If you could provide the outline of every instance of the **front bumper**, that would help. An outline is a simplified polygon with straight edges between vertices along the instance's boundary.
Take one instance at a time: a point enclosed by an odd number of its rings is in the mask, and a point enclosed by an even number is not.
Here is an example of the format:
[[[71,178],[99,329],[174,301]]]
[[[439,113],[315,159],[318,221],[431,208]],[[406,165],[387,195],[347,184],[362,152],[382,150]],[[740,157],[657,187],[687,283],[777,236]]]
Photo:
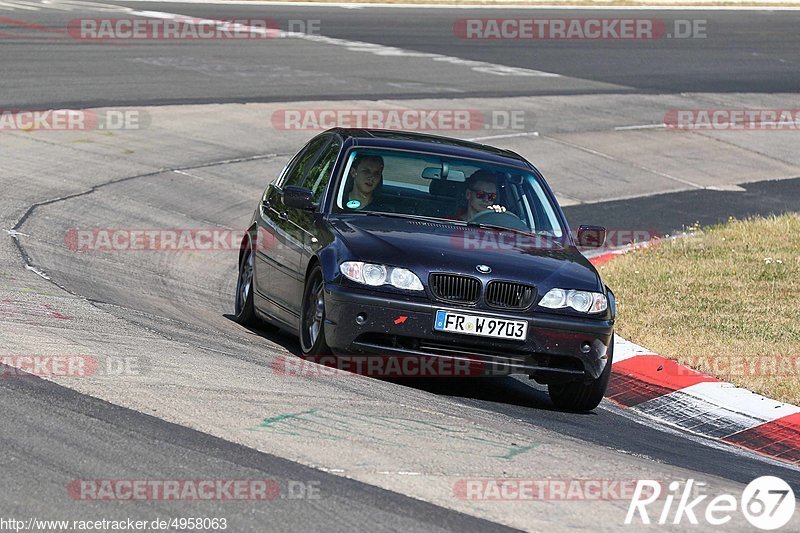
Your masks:
[[[560,316],[528,311],[515,313],[456,307],[450,304],[406,299],[386,293],[378,293],[329,283],[325,288],[325,334],[328,345],[338,354],[378,354],[386,356],[434,356],[466,361],[482,366],[491,375],[515,373],[526,374],[544,383],[569,380],[595,379],[601,374],[608,360],[607,351],[613,335],[613,320]],[[522,342],[437,331],[433,329],[435,313],[439,309],[517,320],[526,320],[528,324],[527,338]]]

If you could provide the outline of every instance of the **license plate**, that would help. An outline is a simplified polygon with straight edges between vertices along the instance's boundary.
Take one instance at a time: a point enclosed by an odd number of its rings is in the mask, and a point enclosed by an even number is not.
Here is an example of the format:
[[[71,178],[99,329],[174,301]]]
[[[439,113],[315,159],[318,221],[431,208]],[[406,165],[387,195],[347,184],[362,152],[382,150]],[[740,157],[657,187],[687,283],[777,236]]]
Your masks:
[[[434,330],[447,332],[516,340],[526,340],[527,322],[493,317],[470,315],[441,310],[437,310]]]

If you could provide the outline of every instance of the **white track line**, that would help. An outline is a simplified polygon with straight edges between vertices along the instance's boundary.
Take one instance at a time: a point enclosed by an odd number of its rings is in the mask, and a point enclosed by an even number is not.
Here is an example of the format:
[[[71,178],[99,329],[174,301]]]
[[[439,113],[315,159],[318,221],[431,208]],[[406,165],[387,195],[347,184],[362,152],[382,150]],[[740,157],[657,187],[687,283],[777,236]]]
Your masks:
[[[16,2],[0,2],[0,7],[7,7],[12,10],[17,9],[33,11],[37,11],[40,10],[40,7],[36,7],[25,5],[24,3]]]
[[[438,54],[413,51],[371,43],[308,34],[297,32],[280,32],[281,36],[306,40],[312,42],[343,47],[351,51],[366,52],[385,57],[409,57],[429,59],[433,61],[468,67],[477,72],[502,76],[551,77],[562,77],[558,74],[529,69],[508,66]],[[229,26],[228,22],[211,19],[202,19],[185,15],[156,11],[132,11],[131,14],[150,18],[169,20],[193,21],[198,24],[215,24]],[[236,24],[237,29],[257,34],[275,33],[275,30],[247,26]]]
[[[615,132],[616,131],[640,130],[647,129],[661,129],[666,128],[666,124],[660,124],[637,125],[627,126],[622,126],[614,127]]]
[[[522,137],[533,136],[538,137],[539,133],[535,131],[531,132],[525,132],[506,134],[501,134],[489,136],[470,138],[466,140],[473,142],[488,140],[509,138]]]
[[[800,412],[800,407],[788,404],[762,396],[751,391],[726,382],[702,382],[680,389],[681,393],[711,404],[722,406],[726,409],[748,416],[760,421],[770,421]]]
[[[703,185],[668,174],[645,166],[639,165],[632,161],[621,159],[615,156],[573,143],[557,137],[549,136],[544,136],[549,140],[577,149],[584,152],[626,165],[634,167],[647,172],[661,176],[667,179],[690,187],[694,189],[705,189]],[[643,196],[651,196],[651,193]]]

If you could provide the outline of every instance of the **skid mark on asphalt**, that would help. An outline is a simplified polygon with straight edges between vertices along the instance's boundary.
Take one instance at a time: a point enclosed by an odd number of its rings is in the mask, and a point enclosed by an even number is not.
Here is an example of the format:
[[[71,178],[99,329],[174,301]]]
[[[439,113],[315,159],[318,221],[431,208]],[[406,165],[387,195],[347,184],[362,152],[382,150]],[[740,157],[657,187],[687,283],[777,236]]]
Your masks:
[[[5,318],[21,318],[35,316],[65,320],[69,320],[72,318],[62,314],[55,310],[51,305],[17,300],[4,299],[0,301],[0,317]]]
[[[172,57],[137,57],[126,59],[124,61],[158,67],[195,72],[209,77],[228,78],[234,77],[255,78],[267,81],[278,81],[291,79],[308,86],[322,82],[334,84],[344,87],[353,82],[343,77],[337,77],[325,72],[317,72],[295,68],[277,63],[258,64],[244,63],[235,63],[232,58],[216,61],[194,56],[174,56]]]
[[[72,144],[89,144],[105,146],[117,151],[123,155],[131,155],[137,152],[134,150],[112,143],[105,142],[101,142],[96,139],[80,139],[71,141]],[[98,134],[107,137],[114,137],[115,135],[113,132],[107,131],[105,132],[101,132]]]
[[[52,296],[53,294],[51,293],[27,287],[15,287],[7,285],[0,285],[0,290],[13,291],[28,294],[32,294]]]
[[[0,290],[5,291],[17,292],[25,294],[33,294],[49,296],[53,294],[39,289],[27,287],[23,285],[11,285],[7,283],[0,284]],[[22,283],[20,279],[8,272],[0,272],[0,278],[7,282]]]
[[[497,432],[478,434],[459,427],[414,418],[377,415],[362,415],[346,414],[314,407],[313,409],[292,413],[286,413],[267,418],[248,431],[270,431],[282,435],[329,440],[351,440],[355,438],[396,447],[419,447],[419,440],[406,441],[407,436],[416,439],[433,436],[434,446],[458,453],[458,449],[450,444],[449,439],[455,439],[462,443],[476,444],[485,448],[488,457],[512,460],[516,457],[541,446],[537,443],[518,443],[520,437],[507,433]],[[377,437],[375,428],[382,428],[400,437],[394,440]],[[464,453],[473,454],[475,449],[465,450]]]

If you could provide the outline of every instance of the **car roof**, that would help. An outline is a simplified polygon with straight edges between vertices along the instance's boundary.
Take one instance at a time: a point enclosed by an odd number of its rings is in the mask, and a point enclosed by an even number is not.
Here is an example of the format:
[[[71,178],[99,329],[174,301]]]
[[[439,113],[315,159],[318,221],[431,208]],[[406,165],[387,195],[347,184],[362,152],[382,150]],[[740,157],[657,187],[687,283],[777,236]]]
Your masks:
[[[470,141],[434,135],[403,131],[374,129],[336,128],[327,131],[338,133],[355,146],[391,148],[436,153],[485,160],[502,164],[534,168],[526,159],[512,151],[494,147]]]

